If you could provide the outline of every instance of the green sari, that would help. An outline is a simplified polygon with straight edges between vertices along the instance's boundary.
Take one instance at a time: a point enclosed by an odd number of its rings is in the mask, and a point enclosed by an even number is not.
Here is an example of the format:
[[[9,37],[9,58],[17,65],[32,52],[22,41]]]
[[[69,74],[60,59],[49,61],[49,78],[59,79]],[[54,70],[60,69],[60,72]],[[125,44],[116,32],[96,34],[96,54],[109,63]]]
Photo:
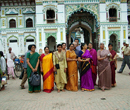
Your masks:
[[[29,61],[33,68],[35,68],[39,58],[39,54],[36,52],[33,54],[28,53],[27,55],[27,59],[29,59]],[[28,79],[29,91],[29,93],[36,92],[40,92],[41,90],[41,83],[40,85],[35,87],[30,85],[29,83],[29,79]],[[28,78],[30,77],[32,72],[32,70],[27,64],[27,74]],[[39,68],[38,66],[37,72],[40,74],[39,72]]]

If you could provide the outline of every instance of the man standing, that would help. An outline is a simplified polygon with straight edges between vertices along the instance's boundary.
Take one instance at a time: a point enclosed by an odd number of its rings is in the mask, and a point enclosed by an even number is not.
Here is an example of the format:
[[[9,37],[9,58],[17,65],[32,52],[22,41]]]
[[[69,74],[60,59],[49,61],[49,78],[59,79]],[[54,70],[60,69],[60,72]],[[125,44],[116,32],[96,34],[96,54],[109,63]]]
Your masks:
[[[126,44],[127,43],[123,42],[123,47],[121,48],[123,56],[124,56],[124,50],[126,46]]]
[[[77,42],[73,42],[74,46],[74,50],[77,56],[78,59],[79,51],[76,47],[78,46],[78,43]],[[77,61],[77,66],[79,71],[79,75],[80,77],[81,70],[80,66],[80,62]],[[80,79],[79,78],[79,80],[80,80]]]
[[[77,42],[77,46],[76,49],[80,51],[81,50],[81,46],[79,44],[79,40],[77,39],[75,39],[75,42]]]
[[[28,46],[28,50],[25,54],[24,63],[23,62],[24,73],[21,84],[20,87],[21,85],[21,89],[25,89],[24,84],[26,83],[27,77],[27,61],[26,63],[27,57],[27,53],[31,52],[31,45]]]
[[[126,65],[127,64],[130,70],[130,51],[129,44],[130,43],[126,42],[125,47],[123,52],[124,56],[122,64],[120,70],[119,69],[118,73],[122,73]],[[130,74],[130,73],[129,72],[129,74]]]
[[[12,48],[10,46],[8,50],[9,50],[9,53],[6,54],[7,61],[8,71],[8,81],[9,79],[9,74],[12,74],[12,78],[15,79],[14,76],[14,60],[16,57],[14,53],[12,52]]]
[[[92,56],[91,66],[92,68],[92,76],[94,85],[96,85],[97,73],[97,53],[95,49],[93,49],[93,47],[92,43],[89,43],[88,47],[89,45],[89,51]]]
[[[77,42],[73,42],[74,46],[74,50],[78,58],[79,50],[75,48],[78,46]]]
[[[66,53],[66,43],[62,43],[62,51]]]

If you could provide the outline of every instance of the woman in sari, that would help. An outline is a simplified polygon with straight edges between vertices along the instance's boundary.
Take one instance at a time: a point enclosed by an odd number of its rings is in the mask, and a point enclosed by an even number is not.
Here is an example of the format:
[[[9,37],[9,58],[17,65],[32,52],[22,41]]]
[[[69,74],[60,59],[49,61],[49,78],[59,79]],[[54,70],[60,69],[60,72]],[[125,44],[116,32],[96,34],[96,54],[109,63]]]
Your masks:
[[[27,92],[31,93],[36,92],[40,92],[41,90],[41,84],[38,86],[33,86],[29,84],[29,77],[30,77],[32,72],[38,72],[39,74],[39,55],[36,51],[35,53],[36,45],[32,45],[31,48],[31,52],[27,53],[27,65],[28,63],[27,68],[27,75],[28,79],[29,91]]]
[[[98,65],[98,74],[99,78],[98,83],[99,88],[102,89],[103,92],[105,89],[110,89],[111,87],[111,70],[109,58],[111,57],[111,55],[109,51],[110,50],[105,50],[104,48],[104,44],[102,43],[100,43],[100,51],[99,49],[97,53]]]
[[[116,85],[115,75],[115,71],[117,68],[117,59],[116,61],[117,53],[111,48],[113,48],[113,44],[109,43],[108,48],[109,46],[109,50],[112,56],[110,59],[111,70],[112,82],[112,87],[115,87]]]
[[[41,72],[43,72],[43,91],[49,93],[51,93],[52,90],[53,92],[54,88],[54,72],[53,74],[54,69],[52,57],[52,53],[49,53],[49,47],[45,47],[44,50],[46,52],[41,55],[40,60]]]
[[[90,67],[90,59],[92,59],[92,57],[87,49],[87,44],[83,43],[81,45],[81,50],[79,52],[78,61],[81,62],[81,87],[82,91],[86,90],[87,91],[94,91],[94,86],[92,76],[92,69]]]
[[[96,85],[97,73],[97,54],[96,50],[91,47],[93,47],[92,43],[89,43],[89,51],[92,56],[91,64],[92,72],[92,76],[94,85]]]
[[[68,70],[68,76],[67,80],[68,78],[67,82],[66,89],[72,91],[78,91],[78,78],[77,63],[77,57],[75,56],[77,56],[74,50],[74,44],[70,44],[69,47],[69,49],[66,53],[67,62]]]

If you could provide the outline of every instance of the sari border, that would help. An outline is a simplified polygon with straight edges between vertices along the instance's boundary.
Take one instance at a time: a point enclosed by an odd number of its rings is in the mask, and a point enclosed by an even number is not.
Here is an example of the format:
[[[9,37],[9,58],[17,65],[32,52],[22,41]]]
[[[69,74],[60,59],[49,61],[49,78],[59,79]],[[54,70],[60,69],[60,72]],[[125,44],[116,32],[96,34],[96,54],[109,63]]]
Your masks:
[[[101,76],[104,71],[109,67],[109,63],[104,70],[98,75]]]
[[[52,73],[54,69],[53,66],[43,77],[43,81],[45,81]]]
[[[54,87],[51,88],[53,89],[43,89],[43,92],[50,93],[54,90]]]
[[[84,89],[86,91],[94,91],[96,89],[89,89],[81,88]]]

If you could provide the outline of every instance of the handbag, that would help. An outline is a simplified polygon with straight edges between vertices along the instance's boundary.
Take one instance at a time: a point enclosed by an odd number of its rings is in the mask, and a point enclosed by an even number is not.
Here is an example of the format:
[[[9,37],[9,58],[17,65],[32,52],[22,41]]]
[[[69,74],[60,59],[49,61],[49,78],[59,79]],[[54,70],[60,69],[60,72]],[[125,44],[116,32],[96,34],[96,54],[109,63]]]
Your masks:
[[[56,66],[56,69],[60,69],[60,68],[59,64],[54,65]]]
[[[31,76],[29,79],[29,84],[32,86],[39,86],[41,82],[41,78],[39,74],[37,73],[39,72],[33,72],[32,71]]]
[[[22,79],[24,75],[24,68],[23,71],[22,71],[20,76],[19,79]]]

